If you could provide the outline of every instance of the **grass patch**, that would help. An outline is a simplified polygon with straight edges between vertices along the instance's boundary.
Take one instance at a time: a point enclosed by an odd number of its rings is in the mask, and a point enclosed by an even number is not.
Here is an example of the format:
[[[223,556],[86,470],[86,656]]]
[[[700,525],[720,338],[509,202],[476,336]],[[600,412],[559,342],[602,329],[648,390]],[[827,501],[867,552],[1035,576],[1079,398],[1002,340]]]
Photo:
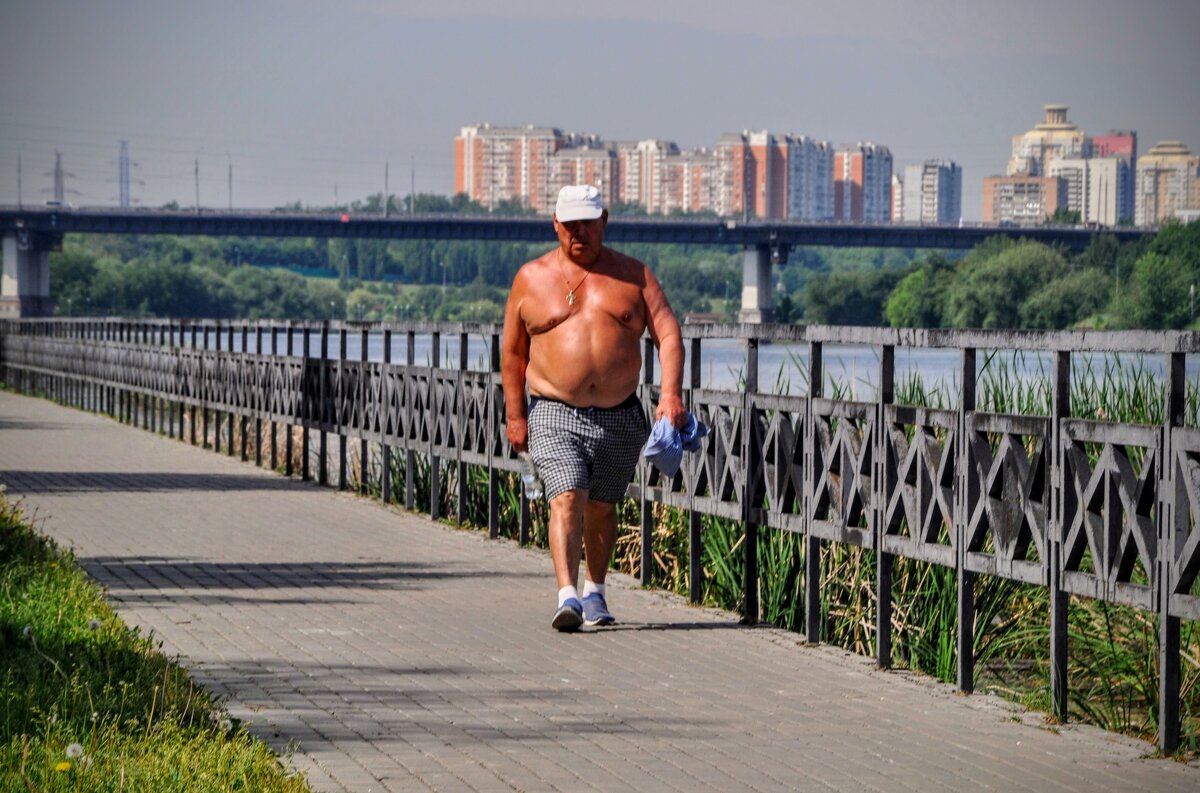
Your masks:
[[[0,670],[0,791],[308,791],[304,777],[288,770],[268,747],[250,736],[209,694],[189,680],[184,670],[161,653],[161,643],[125,625],[105,601],[98,586],[87,578],[70,553],[35,532],[17,505],[9,502],[0,485]]]

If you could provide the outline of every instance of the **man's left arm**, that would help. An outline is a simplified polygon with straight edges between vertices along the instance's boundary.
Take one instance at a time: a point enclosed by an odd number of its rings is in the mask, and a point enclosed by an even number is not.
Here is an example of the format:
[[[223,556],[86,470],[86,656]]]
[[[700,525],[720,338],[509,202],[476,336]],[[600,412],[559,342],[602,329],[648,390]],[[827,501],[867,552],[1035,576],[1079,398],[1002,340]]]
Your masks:
[[[656,420],[665,416],[676,427],[685,427],[687,413],[682,400],[682,376],[684,353],[681,331],[677,320],[659,283],[647,267],[644,297],[647,311],[647,329],[658,350],[661,372],[661,394],[656,413]]]

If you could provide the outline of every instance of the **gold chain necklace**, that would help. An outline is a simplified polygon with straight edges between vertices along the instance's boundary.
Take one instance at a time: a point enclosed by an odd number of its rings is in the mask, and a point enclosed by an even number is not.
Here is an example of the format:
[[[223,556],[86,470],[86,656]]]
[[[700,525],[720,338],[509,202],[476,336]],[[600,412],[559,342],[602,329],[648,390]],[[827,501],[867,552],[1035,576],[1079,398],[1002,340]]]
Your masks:
[[[573,289],[570,285],[570,282],[562,265],[560,259],[557,255],[555,258],[561,274],[564,276],[564,281],[568,288],[566,299],[569,306],[573,306],[577,299],[576,291],[591,273],[591,269],[585,269],[585,274],[575,286]]]

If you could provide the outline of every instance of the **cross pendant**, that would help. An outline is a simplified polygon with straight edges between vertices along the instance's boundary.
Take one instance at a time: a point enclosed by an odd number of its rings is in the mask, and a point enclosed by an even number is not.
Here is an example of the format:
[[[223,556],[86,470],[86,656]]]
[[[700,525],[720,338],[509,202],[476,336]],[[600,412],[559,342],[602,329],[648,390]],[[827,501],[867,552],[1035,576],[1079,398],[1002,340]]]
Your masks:
[[[573,289],[567,293],[567,299],[568,305],[573,306],[576,301],[576,295]]]

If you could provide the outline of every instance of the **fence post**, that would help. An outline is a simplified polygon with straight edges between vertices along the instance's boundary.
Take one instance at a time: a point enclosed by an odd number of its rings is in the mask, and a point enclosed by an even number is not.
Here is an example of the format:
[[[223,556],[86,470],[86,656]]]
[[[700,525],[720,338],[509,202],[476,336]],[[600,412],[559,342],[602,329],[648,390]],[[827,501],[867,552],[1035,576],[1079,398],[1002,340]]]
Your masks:
[[[439,520],[442,516],[442,508],[440,495],[441,485],[441,460],[435,453],[437,436],[436,428],[437,416],[437,372],[441,364],[441,346],[440,331],[435,330],[432,334],[431,370],[428,385],[428,398],[426,404],[430,410],[433,421],[430,430],[429,447],[430,467],[429,471],[430,493],[430,515],[432,520]]]
[[[456,521],[461,526],[466,524],[469,493],[466,463],[462,461],[463,447],[465,439],[467,406],[464,389],[469,359],[468,350],[469,334],[460,330],[457,381],[455,399],[459,402],[460,410],[457,417],[458,425],[455,435],[457,442],[457,488]],[[454,410],[448,410],[449,418],[454,420]]]
[[[805,417],[803,465],[803,499],[805,558],[805,627],[806,641],[815,645],[820,639],[821,540],[812,533],[814,491],[817,478],[816,467],[816,423],[813,406],[814,400],[823,397],[823,343],[819,341],[809,341],[809,378]]]
[[[405,453],[406,457],[405,478],[405,508],[411,511],[415,509],[415,466],[416,454],[413,446],[418,439],[416,435],[412,430],[418,419],[414,412],[412,403],[405,405],[409,412],[408,436],[405,440]],[[406,399],[411,399],[416,391],[412,371],[415,364],[415,331],[408,329],[406,333],[406,362],[407,370],[405,376]]]
[[[368,376],[369,344],[369,332],[365,325],[360,332],[360,358],[361,368],[359,378],[360,409],[359,414],[359,465],[360,469],[359,482],[359,493],[364,496],[369,494],[369,453],[367,432],[370,428],[364,425],[367,415],[366,407],[372,396],[368,387],[370,381]],[[383,404],[375,415],[382,415]]]
[[[1069,601],[1067,593],[1062,589],[1064,522],[1069,498],[1073,502],[1073,492],[1065,471],[1066,462],[1060,425],[1061,420],[1071,415],[1070,392],[1071,352],[1058,349],[1055,353],[1052,401],[1052,486],[1057,491],[1051,508],[1049,591],[1050,617],[1051,708],[1052,716],[1064,724],[1068,718],[1068,631]]]
[[[1167,376],[1161,448],[1158,508],[1156,512],[1158,536],[1159,659],[1159,675],[1158,744],[1162,755],[1170,755],[1178,749],[1181,729],[1180,714],[1180,683],[1181,673],[1180,642],[1180,618],[1172,615],[1171,602],[1175,584],[1175,533],[1178,521],[1175,511],[1187,508],[1175,502],[1178,492],[1174,486],[1175,459],[1173,429],[1184,426],[1185,388],[1185,354],[1172,352],[1167,359]],[[1181,519],[1185,521],[1189,519],[1185,514]]]
[[[744,528],[743,619],[746,624],[753,625],[760,621],[758,589],[759,581],[758,556],[758,527],[754,520],[754,514],[758,506],[758,485],[762,472],[762,457],[755,434],[754,399],[758,389],[759,338],[751,336],[746,339],[745,360],[745,388],[742,401],[742,445],[741,452],[745,477],[742,516]]]
[[[876,554],[876,579],[877,599],[876,622],[877,641],[876,654],[879,669],[890,669],[892,664],[892,640],[891,621],[893,608],[892,585],[894,558],[884,550],[885,520],[887,500],[896,487],[896,474],[887,463],[887,445],[890,441],[886,424],[886,408],[895,401],[894,376],[895,345],[886,344],[881,347],[880,366],[874,447],[875,451],[871,514],[873,524],[872,531]]]
[[[966,568],[967,553],[968,524],[980,492],[980,482],[972,474],[970,466],[971,439],[969,435],[968,416],[976,410],[977,361],[976,348],[963,348],[960,352],[960,370],[961,394],[957,424],[956,459],[956,476],[957,482],[952,531],[955,553],[957,632],[956,631],[957,681],[960,692],[971,693],[974,688],[974,590],[975,574]]]
[[[327,418],[329,411],[328,405],[330,398],[328,369],[330,320],[325,320],[322,325],[320,339],[320,356],[318,364],[319,381],[317,411],[317,421],[319,428],[318,449],[319,453],[318,470],[318,484],[325,486],[328,482],[328,445]]]
[[[640,580],[641,586],[650,586],[653,581],[653,568],[654,564],[653,549],[653,502],[649,499],[647,485],[651,471],[650,464],[643,457],[639,462],[642,472],[640,494]],[[650,409],[649,397],[653,387],[655,366],[655,347],[653,341],[648,337],[643,340],[643,378],[644,408],[652,420],[656,411]]]
[[[345,491],[348,486],[348,433],[350,428],[343,424],[342,418],[348,408],[351,396],[346,389],[347,378],[346,374],[348,333],[344,324],[338,331],[339,345],[339,354],[335,370],[336,378],[332,390],[331,399],[333,414],[333,421],[338,437],[338,489]]]
[[[392,403],[391,388],[392,331],[388,328],[383,328],[383,352],[380,379],[380,395],[383,403],[380,407],[381,424],[381,496],[383,503],[390,504],[392,500],[391,455],[391,447],[387,442],[389,417]]]
[[[688,578],[689,601],[694,604],[700,603],[702,598],[703,572],[703,554],[702,515],[694,507],[694,487],[689,487],[688,532],[689,561]],[[694,410],[693,392],[701,386],[702,369],[701,352],[701,339],[697,337],[689,340],[689,380],[686,398],[688,411]]]
[[[503,444],[496,444],[497,436],[502,430],[503,425],[499,421],[499,409],[504,403],[502,390],[498,393],[495,383],[495,375],[501,371],[500,334],[492,332],[489,338],[489,356],[488,415],[487,436],[488,440],[488,520],[489,538],[496,539],[499,535],[499,472],[495,464],[494,454],[495,448],[503,448]],[[499,405],[495,404],[499,398]]]
[[[316,394],[308,393],[312,386],[307,380],[310,367],[311,328],[306,324],[302,333],[302,357],[301,386],[302,390],[301,409],[302,418],[301,451],[301,473],[303,481],[309,481],[311,477],[310,452],[310,430],[309,425],[315,412],[319,417],[319,399],[323,389],[320,385],[320,361],[317,366],[317,383]]]

